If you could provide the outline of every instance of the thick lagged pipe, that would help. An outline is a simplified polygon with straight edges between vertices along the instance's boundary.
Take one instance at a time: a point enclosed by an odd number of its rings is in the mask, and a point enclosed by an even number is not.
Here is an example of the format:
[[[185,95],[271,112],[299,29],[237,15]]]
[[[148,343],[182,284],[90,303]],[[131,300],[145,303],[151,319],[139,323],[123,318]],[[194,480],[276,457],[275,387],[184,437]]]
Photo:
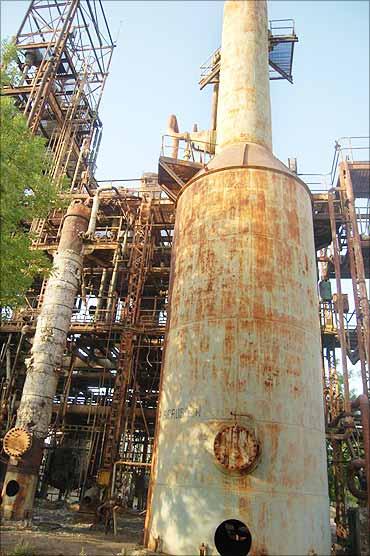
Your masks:
[[[31,447],[20,457],[10,456],[2,497],[2,510],[4,517],[12,519],[24,519],[31,516],[41,460],[44,440],[48,433],[52,412],[52,405],[58,381],[58,371],[61,367],[63,354],[75,299],[80,281],[83,259],[83,238],[88,226],[90,215],[90,208],[79,202],[73,202],[68,209],[64,220],[58,249],[54,259],[52,272],[47,284],[40,314],[38,318],[31,356],[27,363],[27,373],[15,427],[29,437]],[[11,445],[11,434],[8,441]]]

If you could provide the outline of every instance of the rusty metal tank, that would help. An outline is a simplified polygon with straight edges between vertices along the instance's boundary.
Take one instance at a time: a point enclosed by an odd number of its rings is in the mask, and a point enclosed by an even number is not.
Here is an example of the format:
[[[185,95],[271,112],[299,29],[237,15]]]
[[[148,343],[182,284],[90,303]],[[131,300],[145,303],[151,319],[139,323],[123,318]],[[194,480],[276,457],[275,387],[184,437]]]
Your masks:
[[[311,197],[307,186],[271,153],[270,147],[269,114],[265,113],[266,100],[259,97],[269,94],[267,56],[267,14],[265,2],[258,0],[225,2],[218,125],[216,157],[183,188],[178,201],[171,270],[170,315],[162,373],[159,414],[146,531],[146,545],[174,555],[196,554],[203,549],[208,554],[297,555],[330,554],[329,517],[321,374],[321,354]],[[250,89],[248,113],[241,118],[239,103],[243,86]],[[228,57],[228,46],[235,55],[241,55],[248,70],[243,73],[243,64]],[[256,72],[249,72],[253,62]]]
[[[157,457],[155,463],[150,527],[151,541],[159,536],[163,541],[163,550],[172,554],[193,554],[202,542],[207,544],[215,555],[214,537],[217,527],[225,520],[238,519],[246,524],[252,536],[251,554],[329,554],[327,479],[322,400],[320,338],[315,283],[316,279],[310,194],[304,184],[284,169],[240,165],[232,168],[212,170],[193,180],[181,195],[178,205],[173,256],[170,326],[167,338],[160,404]],[[237,460],[233,470],[219,463],[216,439],[220,432],[234,423],[252,432],[259,445],[253,472],[244,472]],[[253,457],[253,451],[237,443],[228,445],[231,459],[239,449],[243,457]]]

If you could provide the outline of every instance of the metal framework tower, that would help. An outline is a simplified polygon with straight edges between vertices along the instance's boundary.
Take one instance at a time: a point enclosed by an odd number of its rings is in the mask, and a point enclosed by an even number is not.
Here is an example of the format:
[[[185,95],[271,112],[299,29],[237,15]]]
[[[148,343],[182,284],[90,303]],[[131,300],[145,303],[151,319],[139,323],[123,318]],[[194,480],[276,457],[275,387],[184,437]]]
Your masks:
[[[316,176],[316,180],[326,183],[325,190],[314,192],[314,213],[317,221],[316,238],[318,253],[318,264],[321,273],[320,290],[320,307],[323,349],[324,387],[329,464],[333,474],[336,503],[336,515],[337,535],[342,543],[351,543],[351,549],[356,550],[354,538],[350,538],[347,504],[348,492],[357,498],[365,513],[370,511],[369,485],[370,481],[369,384],[369,300],[366,284],[370,278],[369,265],[370,258],[369,241],[370,164],[369,159],[368,138],[351,137],[338,139],[330,175]],[[361,375],[362,391],[357,399],[351,398],[351,387],[350,366],[357,368]],[[315,190],[321,186],[317,182],[312,186]],[[332,293],[331,282],[336,292]],[[308,176],[308,180],[312,181],[312,176]]]
[[[102,130],[102,125],[98,114],[100,102],[108,74],[114,46],[101,0],[67,0],[63,2],[51,0],[32,0],[15,38],[18,65],[22,74],[13,86],[5,87],[2,93],[16,97],[18,106],[26,115],[29,126],[33,133],[41,133],[47,140],[47,145],[54,158],[49,173],[57,188],[64,175],[69,179],[71,190],[86,189],[88,181],[86,173],[93,177]],[[85,185],[81,187],[81,179]]]

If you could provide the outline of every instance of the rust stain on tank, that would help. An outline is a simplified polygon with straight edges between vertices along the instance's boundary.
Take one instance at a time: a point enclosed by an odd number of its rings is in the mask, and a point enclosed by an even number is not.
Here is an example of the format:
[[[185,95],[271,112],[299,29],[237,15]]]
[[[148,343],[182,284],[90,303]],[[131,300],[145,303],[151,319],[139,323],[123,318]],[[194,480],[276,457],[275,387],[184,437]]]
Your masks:
[[[258,545],[254,547],[252,547],[250,554],[252,556],[268,556],[268,553],[267,548],[263,545]]]
[[[304,266],[306,273],[308,272],[309,268],[308,260],[307,255],[304,256],[305,262],[305,266]]]
[[[239,511],[244,514],[246,514],[250,509],[250,502],[248,498],[244,497],[241,497],[240,496],[238,506],[239,504]]]
[[[282,428],[280,424],[276,423],[271,423],[269,426],[269,430],[271,442],[271,452],[270,454],[271,460],[275,460],[277,456],[278,452],[280,437],[281,432]]]
[[[270,390],[279,383],[279,371],[276,367],[276,366],[269,365],[265,365],[264,370],[264,375],[266,378],[264,379],[264,383],[267,389]]]
[[[292,240],[297,241],[298,241],[300,237],[299,222],[297,211],[297,210],[292,209],[294,210],[288,210],[287,213],[287,228],[289,232],[289,236]]]

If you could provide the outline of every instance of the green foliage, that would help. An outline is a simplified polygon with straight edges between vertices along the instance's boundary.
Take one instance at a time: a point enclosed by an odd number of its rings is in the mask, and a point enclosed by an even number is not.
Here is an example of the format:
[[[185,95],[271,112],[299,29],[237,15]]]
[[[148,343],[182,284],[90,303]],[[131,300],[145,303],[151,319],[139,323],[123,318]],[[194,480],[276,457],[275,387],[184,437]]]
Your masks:
[[[24,116],[15,105],[12,98],[1,95],[0,100],[0,207],[1,211],[0,222],[1,229],[0,242],[0,273],[1,279],[0,306],[4,307],[9,306],[14,307],[24,303],[23,296],[37,274],[46,274],[51,265],[44,253],[31,250],[32,237],[29,231],[29,223],[33,218],[46,217],[50,210],[60,205],[57,192],[44,170],[49,162],[43,138],[31,135]],[[0,81],[2,86],[13,83],[17,76],[17,70],[14,66],[14,45],[3,45],[1,73]]]
[[[37,554],[35,550],[30,544],[26,543],[20,542],[10,551],[12,552],[8,552],[7,556],[37,556]]]
[[[338,384],[341,395],[344,397],[344,376],[342,371],[338,373]],[[348,375],[349,381],[350,381],[359,376],[359,373],[356,368],[351,368],[353,369],[348,369]],[[350,400],[354,400],[357,398],[358,394],[355,389],[351,388],[350,389],[349,394]],[[339,362],[340,361],[336,360],[336,365],[339,366]]]
[[[19,83],[21,75],[19,71],[18,67],[16,63],[16,55],[17,57],[16,47],[13,41],[9,42],[6,40],[1,40],[1,63],[0,84],[1,88],[6,85],[14,84],[14,85]]]

